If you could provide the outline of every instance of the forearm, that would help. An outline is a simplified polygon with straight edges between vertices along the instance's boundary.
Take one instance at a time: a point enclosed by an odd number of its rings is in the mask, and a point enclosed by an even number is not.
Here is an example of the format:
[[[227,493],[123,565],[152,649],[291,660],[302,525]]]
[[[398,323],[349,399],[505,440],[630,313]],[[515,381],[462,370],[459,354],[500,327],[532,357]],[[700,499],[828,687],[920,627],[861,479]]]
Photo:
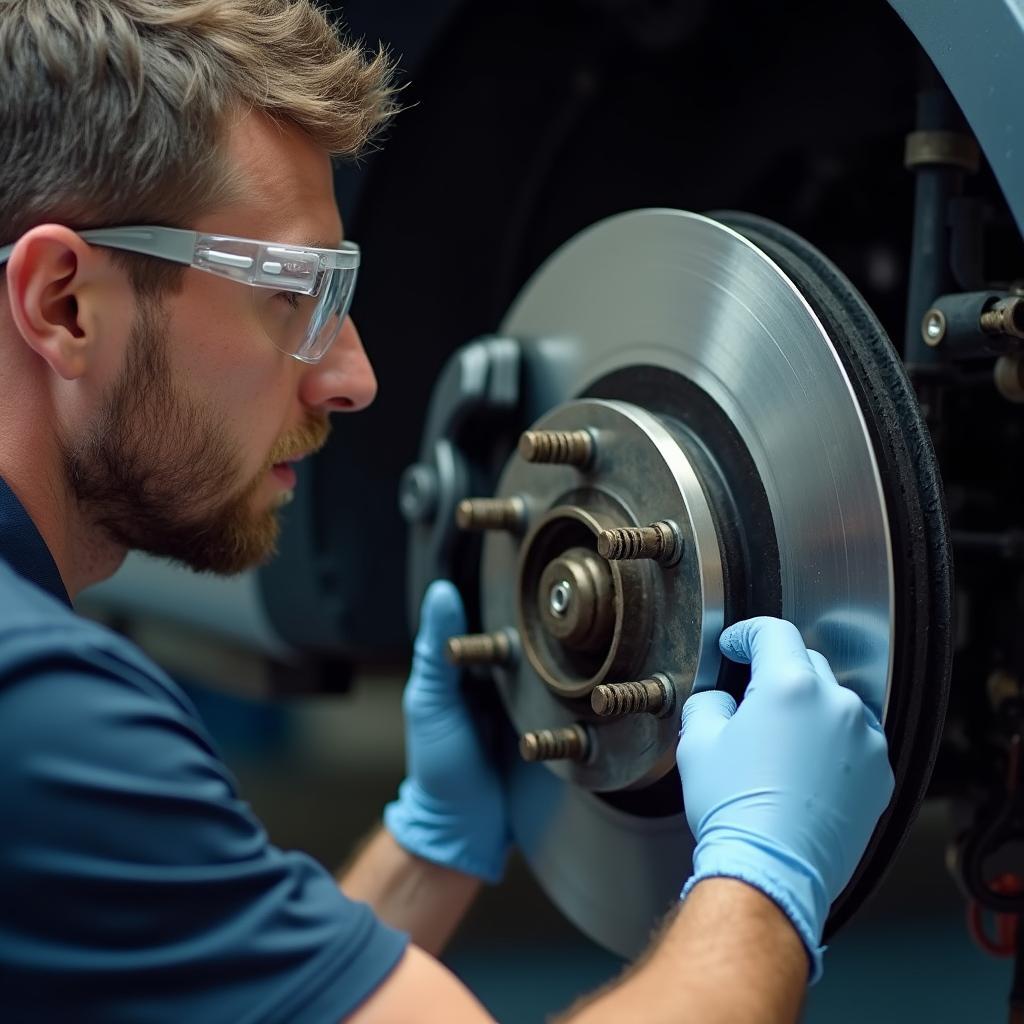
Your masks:
[[[436,957],[441,953],[480,890],[481,882],[469,875],[433,864],[409,853],[397,843],[386,829],[380,828],[368,841],[351,864],[344,869],[339,879],[339,886],[349,898],[369,904],[383,922],[409,934],[415,944]]]
[[[559,1024],[617,1024],[623,1020],[642,1020],[649,1024],[734,1024],[784,1024],[797,1021],[808,979],[808,956],[794,928],[774,903],[756,889],[730,878],[712,878],[697,884],[649,954],[619,982],[571,1010]]]

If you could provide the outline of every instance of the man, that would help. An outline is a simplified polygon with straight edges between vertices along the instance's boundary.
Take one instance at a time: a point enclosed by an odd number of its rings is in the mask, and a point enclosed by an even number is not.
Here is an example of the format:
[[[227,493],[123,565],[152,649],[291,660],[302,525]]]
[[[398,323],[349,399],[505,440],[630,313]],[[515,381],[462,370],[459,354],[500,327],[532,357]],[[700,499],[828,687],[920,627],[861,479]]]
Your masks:
[[[180,560],[200,571],[235,572],[271,556],[277,531],[276,512],[294,485],[293,463],[324,445],[331,413],[359,411],[373,400],[377,384],[348,311],[359,250],[345,241],[332,190],[331,155],[355,155],[394,109],[388,62],[342,43],[308,0],[5,0],[0,5],[3,264],[0,348],[0,1001],[5,1021],[484,1022],[488,1015],[435,959],[484,881],[499,880],[509,843],[502,788],[459,699],[457,674],[440,657],[446,639],[466,626],[455,588],[440,581],[427,593],[407,696],[408,777],[379,830],[338,884],[312,859],[275,849],[238,794],[185,694],[124,640],[74,615],[70,601],[84,587],[111,574],[133,547]],[[720,691],[696,695],[684,707],[679,762],[697,852],[682,903],[645,959],[620,982],[569,1013],[569,1021],[778,1021],[795,1019],[808,978],[820,973],[820,939],[829,906],[851,875],[893,787],[883,734],[874,718],[787,623],[757,618],[725,631],[722,652],[754,666],[741,709]]]

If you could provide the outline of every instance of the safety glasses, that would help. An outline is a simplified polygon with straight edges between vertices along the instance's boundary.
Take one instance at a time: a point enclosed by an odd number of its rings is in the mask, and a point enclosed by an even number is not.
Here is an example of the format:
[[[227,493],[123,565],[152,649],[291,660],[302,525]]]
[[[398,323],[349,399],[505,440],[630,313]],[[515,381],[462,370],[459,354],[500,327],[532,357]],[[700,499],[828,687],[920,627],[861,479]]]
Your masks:
[[[150,256],[193,267],[252,287],[256,315],[272,345],[306,364],[319,362],[339,335],[351,305],[360,259],[360,249],[355,243],[344,243],[340,249],[325,249],[268,242],[163,227],[131,226],[81,231],[79,236],[91,244]],[[15,246],[0,247],[0,267],[8,261]]]

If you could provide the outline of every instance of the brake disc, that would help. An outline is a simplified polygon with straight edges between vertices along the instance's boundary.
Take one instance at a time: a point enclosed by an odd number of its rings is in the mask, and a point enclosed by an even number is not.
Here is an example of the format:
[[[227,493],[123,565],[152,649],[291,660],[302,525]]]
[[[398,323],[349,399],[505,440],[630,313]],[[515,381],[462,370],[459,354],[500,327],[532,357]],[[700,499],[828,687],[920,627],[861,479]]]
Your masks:
[[[930,776],[945,710],[949,672],[950,562],[942,495],[931,445],[901,365],[879,324],[846,279],[806,242],[771,223],[735,213],[705,217],[658,209],[627,214],[600,223],[568,243],[537,272],[508,314],[502,333],[522,346],[521,408],[531,430],[504,464],[490,505],[465,505],[463,527],[486,525],[478,573],[485,657],[520,743],[499,743],[517,843],[551,900],[585,932],[622,956],[636,956],[687,878],[692,850],[674,759],[680,707],[692,691],[717,686],[741,695],[747,671],[720,658],[716,644],[723,625],[757,613],[787,617],[885,722],[897,782],[896,795],[850,885],[835,906],[830,928],[842,922],[875,886],[905,835]]]

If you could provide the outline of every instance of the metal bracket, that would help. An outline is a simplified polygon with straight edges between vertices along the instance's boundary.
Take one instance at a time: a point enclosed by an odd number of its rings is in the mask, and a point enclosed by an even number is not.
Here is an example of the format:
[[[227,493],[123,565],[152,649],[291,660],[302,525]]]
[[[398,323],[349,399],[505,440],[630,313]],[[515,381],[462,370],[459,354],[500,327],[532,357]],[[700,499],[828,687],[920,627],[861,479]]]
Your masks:
[[[418,462],[406,469],[399,488],[399,505],[410,528],[408,575],[409,622],[418,623],[419,603],[426,588],[434,578],[454,575],[454,559],[459,538],[455,515],[458,504],[477,490],[487,494],[492,473],[488,458],[502,419],[512,420],[521,403],[521,347],[517,340],[493,337],[477,340],[458,350],[447,362],[433,390]],[[460,559],[459,577],[476,577]],[[477,561],[472,553],[467,561]]]

